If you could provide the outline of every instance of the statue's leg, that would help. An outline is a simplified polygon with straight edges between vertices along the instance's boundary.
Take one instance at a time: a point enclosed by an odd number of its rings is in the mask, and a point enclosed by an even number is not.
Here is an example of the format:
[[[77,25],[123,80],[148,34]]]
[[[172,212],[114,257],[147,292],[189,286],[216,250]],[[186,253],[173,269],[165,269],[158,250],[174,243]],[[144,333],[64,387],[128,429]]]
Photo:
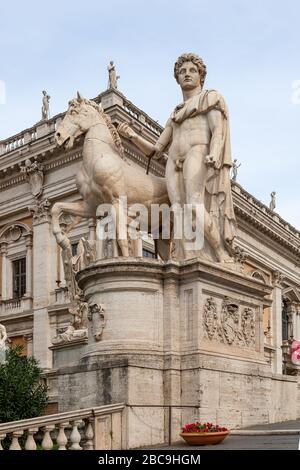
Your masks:
[[[195,246],[195,252],[203,250],[205,237],[209,242],[209,232],[208,228],[209,222],[209,215],[205,208],[205,190],[208,168],[205,162],[205,157],[208,152],[208,147],[205,145],[199,145],[192,148],[186,157],[183,169],[184,184],[186,195],[186,203],[192,205],[193,221],[192,229],[195,234],[194,243],[186,242],[186,245]],[[192,247],[190,250],[194,251]]]
[[[184,240],[183,233],[182,233],[179,239],[178,237],[180,234],[177,232],[182,231],[183,224],[182,223],[182,218],[183,214],[182,209],[185,202],[185,198],[183,182],[183,176],[182,171],[176,171],[176,166],[174,161],[169,158],[167,162],[166,169],[166,174],[165,174],[167,190],[170,202],[172,207],[174,219],[172,241],[174,244],[173,236],[176,240],[175,244],[176,248],[176,252],[173,257],[185,258]]]
[[[197,227],[204,228],[204,237],[212,248],[217,261],[222,262],[230,261],[230,257],[224,247],[223,242],[218,224],[205,208],[205,195],[208,173],[208,167],[204,160],[208,152],[208,148],[205,146],[198,146],[193,148],[185,162],[184,169],[184,178],[187,196],[187,202],[193,204],[199,204],[203,205],[203,210],[198,213],[204,216],[204,220],[197,220],[196,218]]]
[[[121,251],[123,257],[129,257],[129,251],[127,235],[127,214],[126,207],[124,207],[117,201],[112,205],[115,210],[115,222],[117,241]]]
[[[95,217],[95,215],[90,209],[84,201],[81,201],[72,203],[59,202],[54,204],[51,211],[52,215],[52,229],[58,244],[61,246],[67,246],[69,243],[68,237],[62,233],[61,228],[59,222],[60,217],[63,213],[72,215],[77,217],[90,218]]]

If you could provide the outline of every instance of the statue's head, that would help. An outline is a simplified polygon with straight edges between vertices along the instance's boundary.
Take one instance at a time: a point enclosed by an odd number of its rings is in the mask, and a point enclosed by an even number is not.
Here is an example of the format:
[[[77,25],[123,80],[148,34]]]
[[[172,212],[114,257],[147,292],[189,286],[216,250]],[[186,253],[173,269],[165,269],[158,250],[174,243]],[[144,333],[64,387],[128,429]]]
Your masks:
[[[103,111],[101,107],[94,102],[86,99],[77,91],[77,98],[70,101],[68,110],[63,120],[56,131],[55,137],[58,145],[65,145],[66,148],[72,148],[74,142],[78,137],[86,132],[91,126],[100,121]]]
[[[98,124],[106,125],[107,131],[107,135],[102,130],[102,140],[106,138],[108,144],[113,145],[118,150],[121,157],[124,159],[122,143],[117,131],[111,121],[109,116],[105,113],[101,105],[96,104],[94,101],[86,99],[77,91],[77,97],[69,102],[69,108],[58,128],[55,134],[56,145],[60,146],[64,145],[68,149],[72,148],[76,139],[87,132],[92,127]]]
[[[203,87],[206,75],[206,66],[201,58],[197,54],[191,53],[183,53],[177,60],[174,66],[174,76],[177,82],[182,86],[182,82],[181,77],[183,74],[184,65],[190,64],[194,65],[199,75],[201,88]]]
[[[44,96],[47,94],[47,93],[44,89],[42,92]]]

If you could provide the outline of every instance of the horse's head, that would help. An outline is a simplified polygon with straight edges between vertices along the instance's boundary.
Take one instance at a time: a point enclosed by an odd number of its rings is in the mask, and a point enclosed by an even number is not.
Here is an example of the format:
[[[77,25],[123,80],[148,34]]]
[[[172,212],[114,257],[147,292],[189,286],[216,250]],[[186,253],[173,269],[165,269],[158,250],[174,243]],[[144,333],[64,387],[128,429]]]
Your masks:
[[[56,141],[59,146],[64,145],[68,149],[72,147],[76,138],[85,133],[94,125],[101,120],[101,108],[95,103],[83,98],[78,91],[77,93],[77,98],[70,101],[68,110],[63,120],[56,131],[55,136]]]

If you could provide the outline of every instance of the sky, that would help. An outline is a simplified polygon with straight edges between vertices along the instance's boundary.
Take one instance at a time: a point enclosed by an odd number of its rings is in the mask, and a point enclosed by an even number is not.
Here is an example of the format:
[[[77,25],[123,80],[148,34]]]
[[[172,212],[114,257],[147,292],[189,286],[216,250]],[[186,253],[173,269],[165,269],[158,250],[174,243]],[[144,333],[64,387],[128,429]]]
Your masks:
[[[53,0],[49,2],[27,0],[26,2],[0,0],[0,141],[35,124],[41,117],[41,92],[45,89],[51,97],[50,112],[52,116],[65,110],[68,102],[78,90],[86,97],[93,98],[107,88],[107,64],[114,59],[120,78],[118,88],[130,100],[163,126],[176,105],[182,101],[181,91],[173,77],[173,66],[178,56],[184,52],[194,52],[204,59],[208,70],[205,87],[217,89],[224,97],[229,107],[232,156],[240,162],[238,181],[246,190],[268,205],[271,191],[277,192],[276,212],[300,230],[299,199],[300,195],[300,3],[295,0],[225,0],[115,0],[111,2],[100,0]],[[5,85],[5,100],[2,92]]]

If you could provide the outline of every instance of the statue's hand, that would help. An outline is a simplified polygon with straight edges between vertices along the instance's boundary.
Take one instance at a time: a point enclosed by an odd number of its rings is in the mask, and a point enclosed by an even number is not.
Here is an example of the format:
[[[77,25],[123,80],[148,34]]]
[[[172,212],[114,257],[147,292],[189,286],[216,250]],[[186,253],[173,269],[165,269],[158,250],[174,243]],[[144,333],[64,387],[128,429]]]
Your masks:
[[[214,168],[218,170],[220,169],[222,165],[220,160],[216,160],[216,157],[213,155],[208,155],[205,157],[205,161],[207,165]]]
[[[122,123],[118,126],[117,130],[119,134],[128,139],[131,140],[137,135],[130,127],[127,123]]]

